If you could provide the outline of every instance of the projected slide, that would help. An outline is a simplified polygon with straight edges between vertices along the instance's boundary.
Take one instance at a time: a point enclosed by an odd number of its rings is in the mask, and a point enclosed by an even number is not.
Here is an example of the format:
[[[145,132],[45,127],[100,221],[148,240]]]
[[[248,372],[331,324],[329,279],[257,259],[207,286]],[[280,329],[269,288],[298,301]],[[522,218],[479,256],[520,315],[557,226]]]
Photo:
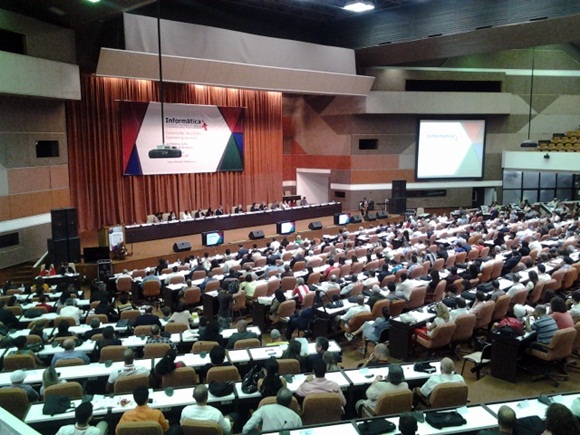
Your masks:
[[[417,143],[416,168],[416,179],[474,179],[483,177],[483,162],[485,150],[485,120],[419,120],[419,135]]]
[[[163,144],[161,121],[161,103],[120,102],[123,156],[123,175],[146,175],[234,171],[244,171],[244,153],[243,108],[176,104],[164,103],[164,117],[165,143]]]

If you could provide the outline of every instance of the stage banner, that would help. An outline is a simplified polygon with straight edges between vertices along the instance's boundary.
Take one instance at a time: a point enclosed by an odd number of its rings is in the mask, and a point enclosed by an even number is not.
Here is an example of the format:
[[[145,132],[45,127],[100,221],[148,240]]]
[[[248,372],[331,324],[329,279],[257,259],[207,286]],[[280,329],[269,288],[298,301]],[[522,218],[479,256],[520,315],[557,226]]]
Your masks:
[[[244,171],[244,133],[243,128],[244,108],[164,103],[164,114],[165,142],[163,145],[161,122],[161,103],[120,101],[120,108],[123,155],[123,175],[148,175],[190,173],[202,173],[228,171]]]

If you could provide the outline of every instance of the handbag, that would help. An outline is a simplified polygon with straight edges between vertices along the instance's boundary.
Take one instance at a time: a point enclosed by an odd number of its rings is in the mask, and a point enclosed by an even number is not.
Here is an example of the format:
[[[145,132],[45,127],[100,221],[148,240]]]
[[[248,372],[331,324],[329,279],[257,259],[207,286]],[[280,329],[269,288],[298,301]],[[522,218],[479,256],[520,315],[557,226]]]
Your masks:
[[[24,317],[31,319],[34,318],[41,317],[44,312],[44,311],[37,308],[28,308],[24,313]]]
[[[358,433],[361,435],[375,435],[384,434],[392,432],[396,430],[395,424],[383,418],[368,420],[362,423],[357,426]]]
[[[70,409],[74,409],[75,407],[68,396],[62,395],[50,395],[45,398],[45,402],[43,406],[43,414],[52,416],[56,414],[60,414],[65,412]]]
[[[209,392],[213,395],[217,397],[222,397],[227,396],[233,393],[234,389],[234,382],[223,382],[212,380],[208,386]]]
[[[257,383],[261,376],[261,371],[260,366],[254,365],[250,371],[245,375],[242,381],[242,389],[243,393],[247,394],[251,394],[257,392]]]
[[[456,411],[450,412],[433,412],[427,413],[425,418],[426,422],[430,424],[433,428],[441,429],[447,427],[461,426],[467,423],[465,419]]]

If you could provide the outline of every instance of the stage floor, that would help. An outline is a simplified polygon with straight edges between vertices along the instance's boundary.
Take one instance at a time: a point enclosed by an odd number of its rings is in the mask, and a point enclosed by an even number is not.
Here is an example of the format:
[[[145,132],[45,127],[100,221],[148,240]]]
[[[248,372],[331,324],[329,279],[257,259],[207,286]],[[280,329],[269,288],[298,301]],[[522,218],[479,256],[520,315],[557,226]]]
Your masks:
[[[276,224],[257,227],[249,227],[224,231],[224,244],[217,247],[206,247],[202,245],[200,234],[188,236],[128,244],[127,248],[130,254],[123,260],[113,260],[114,273],[121,272],[124,268],[129,270],[156,265],[159,258],[164,258],[171,262],[192,255],[202,255],[207,251],[210,255],[223,254],[227,248],[237,252],[237,247],[240,243],[249,248],[255,243],[259,248],[263,247],[275,237],[279,239],[285,236],[276,235]],[[308,238],[320,237],[325,234],[337,234],[340,227],[333,224],[333,216],[296,221],[296,232],[286,237],[292,242],[299,233],[303,239]],[[350,224],[346,226],[351,232],[361,227],[367,228],[371,226],[375,227],[379,224],[398,222],[403,221],[403,216],[397,215],[391,215],[386,219],[368,222],[364,221],[358,224]],[[98,235],[96,231],[88,231],[80,234],[81,248],[98,246]],[[178,253],[173,252],[173,245],[180,241],[187,241],[191,243],[192,250]],[[265,239],[249,240],[249,231],[262,229],[265,235]],[[322,230],[309,230],[308,225],[312,222],[318,220],[322,223]],[[96,268],[94,264],[86,264],[87,271],[91,276],[90,269]]]

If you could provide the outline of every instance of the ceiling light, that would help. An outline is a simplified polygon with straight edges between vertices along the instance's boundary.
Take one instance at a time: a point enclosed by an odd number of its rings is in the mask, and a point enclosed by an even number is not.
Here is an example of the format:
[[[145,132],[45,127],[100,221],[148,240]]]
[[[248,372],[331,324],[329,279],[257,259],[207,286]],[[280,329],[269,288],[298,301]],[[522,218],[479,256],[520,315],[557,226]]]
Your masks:
[[[374,2],[367,0],[355,0],[353,1],[348,1],[343,8],[344,9],[349,11],[358,13],[367,11],[372,10],[375,8]]]
[[[98,3],[101,1],[99,0],[86,0],[90,3]]]

